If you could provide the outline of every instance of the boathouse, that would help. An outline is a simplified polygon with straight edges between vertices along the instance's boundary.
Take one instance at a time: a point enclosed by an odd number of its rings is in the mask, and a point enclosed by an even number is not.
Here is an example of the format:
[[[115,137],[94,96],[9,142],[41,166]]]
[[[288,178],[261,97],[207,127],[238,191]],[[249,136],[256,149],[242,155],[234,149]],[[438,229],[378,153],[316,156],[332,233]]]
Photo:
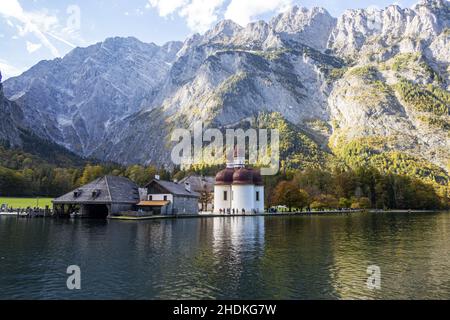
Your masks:
[[[185,214],[187,215],[198,214],[199,210],[198,205],[199,193],[193,191],[188,183],[182,183],[184,184],[168,181],[160,180],[156,178],[149,183],[144,188],[146,192],[145,199],[139,202],[137,206],[139,211],[143,211],[152,212],[152,214],[173,215],[181,215]]]
[[[125,211],[131,211],[136,209],[136,205],[139,201],[139,195],[138,186],[128,178],[116,176],[104,176],[74,190],[60,197],[53,200],[53,207],[54,213],[61,215],[77,212],[80,216],[105,218],[106,217],[115,215]]]

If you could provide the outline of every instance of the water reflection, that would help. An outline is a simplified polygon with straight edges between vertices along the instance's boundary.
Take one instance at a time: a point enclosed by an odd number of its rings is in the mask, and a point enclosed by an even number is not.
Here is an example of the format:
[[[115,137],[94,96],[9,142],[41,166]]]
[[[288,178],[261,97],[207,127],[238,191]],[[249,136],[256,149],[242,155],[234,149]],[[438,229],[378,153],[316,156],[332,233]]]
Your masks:
[[[450,238],[450,215],[446,213],[432,214],[358,214],[330,216],[274,217],[236,217],[185,219],[136,222],[81,220],[18,219],[14,217],[0,217],[0,298],[101,299],[107,298],[144,299],[218,299],[307,299],[450,298],[450,252],[448,245]],[[72,264],[80,265],[82,272],[82,291],[70,291],[66,289],[66,267]],[[367,267],[372,264],[379,265],[382,273],[382,290],[371,290],[366,287]]]

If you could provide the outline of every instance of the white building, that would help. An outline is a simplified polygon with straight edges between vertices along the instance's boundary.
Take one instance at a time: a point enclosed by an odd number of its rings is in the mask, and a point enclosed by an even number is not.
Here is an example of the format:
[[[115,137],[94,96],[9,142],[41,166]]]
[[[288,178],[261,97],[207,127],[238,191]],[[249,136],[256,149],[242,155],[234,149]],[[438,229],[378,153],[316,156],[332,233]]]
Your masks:
[[[217,173],[215,180],[214,191],[214,213],[260,213],[264,212],[264,187],[261,175],[259,170],[249,168],[245,168],[243,159],[237,158],[232,162],[227,163],[226,168]]]

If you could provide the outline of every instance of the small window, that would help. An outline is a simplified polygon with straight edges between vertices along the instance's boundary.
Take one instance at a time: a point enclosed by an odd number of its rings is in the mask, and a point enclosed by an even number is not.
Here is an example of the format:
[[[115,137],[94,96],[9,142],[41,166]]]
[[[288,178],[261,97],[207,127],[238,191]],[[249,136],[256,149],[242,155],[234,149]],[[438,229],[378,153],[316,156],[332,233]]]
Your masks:
[[[260,199],[259,195],[259,191],[256,191],[256,201],[259,201],[259,197]]]
[[[227,201],[227,191],[224,191],[223,196],[223,200],[226,201]]]
[[[163,199],[165,200],[163,201],[167,201],[167,195],[164,195]]]
[[[153,196],[151,195],[149,195],[148,198],[149,201],[152,201],[153,200]]]

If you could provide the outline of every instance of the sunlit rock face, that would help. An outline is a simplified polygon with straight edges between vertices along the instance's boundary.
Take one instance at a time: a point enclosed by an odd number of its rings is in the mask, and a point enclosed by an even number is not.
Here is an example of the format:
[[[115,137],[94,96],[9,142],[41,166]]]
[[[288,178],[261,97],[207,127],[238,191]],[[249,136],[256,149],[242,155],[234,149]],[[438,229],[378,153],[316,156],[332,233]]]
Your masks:
[[[79,154],[124,163],[152,163],[170,165],[170,134],[175,127],[190,127],[198,119],[211,126],[226,127],[252,120],[260,114],[277,112],[290,123],[294,124],[325,150],[336,143],[361,137],[401,137],[385,147],[422,157],[444,168],[450,147],[447,128],[448,114],[435,114],[415,108],[414,103],[402,96],[398,84],[403,80],[424,88],[429,85],[448,93],[450,67],[449,63],[450,11],[448,1],[429,0],[420,2],[413,8],[402,8],[393,5],[381,10],[348,10],[336,19],[323,8],[308,9],[295,7],[267,21],[258,21],[242,26],[229,20],[221,21],[203,35],[196,34],[182,42],[172,42],[162,46],[143,43],[133,38],[111,38],[87,48],[77,48],[62,59],[41,62],[20,76],[4,82],[5,95],[22,107],[26,126],[39,135],[52,140]]]
[[[450,26],[450,12],[448,1],[442,0],[425,0],[420,2],[412,9],[392,5],[383,10],[369,9],[347,10],[338,20],[329,40],[328,46],[341,56],[355,59],[362,58],[369,53],[376,53],[381,50],[390,50],[392,55],[400,52],[419,51],[425,49],[435,38]]]

